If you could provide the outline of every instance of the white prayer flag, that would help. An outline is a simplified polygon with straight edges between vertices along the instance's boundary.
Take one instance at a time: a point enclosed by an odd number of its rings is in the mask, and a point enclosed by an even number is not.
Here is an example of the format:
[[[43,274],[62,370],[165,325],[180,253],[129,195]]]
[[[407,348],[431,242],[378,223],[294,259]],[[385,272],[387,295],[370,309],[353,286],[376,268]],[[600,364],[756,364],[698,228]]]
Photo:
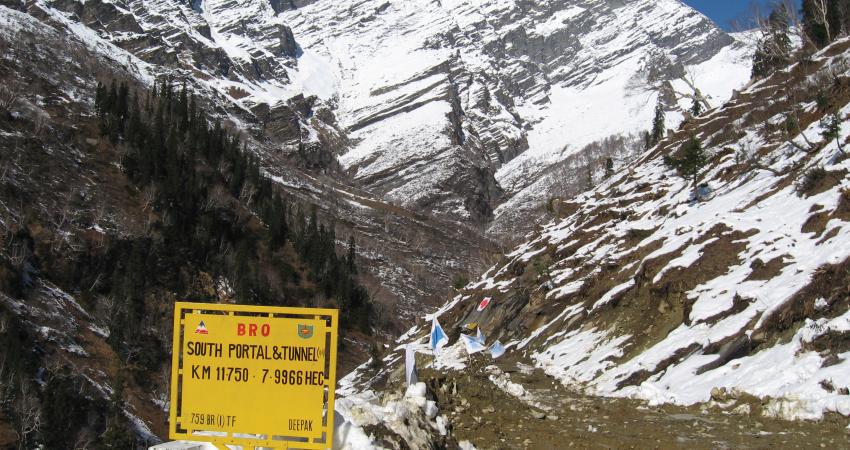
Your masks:
[[[418,378],[416,368],[415,352],[413,348],[409,343],[405,347],[405,357],[406,379],[407,386],[415,385],[418,381]]]
[[[480,325],[476,330],[476,334],[475,339],[479,341],[482,345],[485,345],[485,338],[481,330],[481,329]]]
[[[468,354],[472,354],[483,351],[488,348],[476,338],[461,333],[461,338],[463,341]]]

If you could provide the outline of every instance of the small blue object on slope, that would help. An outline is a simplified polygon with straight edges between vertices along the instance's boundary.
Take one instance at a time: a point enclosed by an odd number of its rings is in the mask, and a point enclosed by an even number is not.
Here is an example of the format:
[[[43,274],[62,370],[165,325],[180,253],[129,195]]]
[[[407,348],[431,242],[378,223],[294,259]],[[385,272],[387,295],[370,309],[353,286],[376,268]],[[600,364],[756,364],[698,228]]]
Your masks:
[[[483,351],[487,349],[487,347],[475,337],[469,336],[464,334],[460,334],[461,338],[464,343],[467,353],[471,355],[472,354],[477,353]]]
[[[501,343],[501,342],[497,340],[489,347],[489,351],[493,360],[503,355],[506,351],[505,347]]]
[[[435,316],[432,322],[432,326],[429,345],[435,354],[439,354],[440,349],[448,343],[448,338],[444,332],[438,321]]]

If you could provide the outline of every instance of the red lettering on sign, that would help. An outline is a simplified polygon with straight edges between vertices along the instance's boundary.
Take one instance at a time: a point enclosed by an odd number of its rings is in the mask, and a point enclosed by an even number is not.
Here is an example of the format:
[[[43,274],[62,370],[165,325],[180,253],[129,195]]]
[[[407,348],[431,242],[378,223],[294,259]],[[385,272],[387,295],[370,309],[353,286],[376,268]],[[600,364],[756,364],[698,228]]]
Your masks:
[[[258,331],[261,336],[266,337],[270,336],[271,328],[269,324],[262,324],[260,327],[256,324],[250,324],[239,323],[237,326],[237,336],[249,336],[253,337],[258,335]]]

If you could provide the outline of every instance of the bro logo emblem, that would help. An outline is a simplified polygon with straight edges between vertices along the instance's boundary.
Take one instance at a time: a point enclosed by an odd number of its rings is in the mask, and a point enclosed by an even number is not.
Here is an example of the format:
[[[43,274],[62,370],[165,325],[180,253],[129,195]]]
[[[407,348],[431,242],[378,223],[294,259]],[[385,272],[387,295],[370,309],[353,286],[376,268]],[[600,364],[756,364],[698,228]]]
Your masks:
[[[297,331],[298,332],[298,336],[304,339],[308,339],[312,337],[313,335],[313,326],[311,325],[306,325],[298,324]]]

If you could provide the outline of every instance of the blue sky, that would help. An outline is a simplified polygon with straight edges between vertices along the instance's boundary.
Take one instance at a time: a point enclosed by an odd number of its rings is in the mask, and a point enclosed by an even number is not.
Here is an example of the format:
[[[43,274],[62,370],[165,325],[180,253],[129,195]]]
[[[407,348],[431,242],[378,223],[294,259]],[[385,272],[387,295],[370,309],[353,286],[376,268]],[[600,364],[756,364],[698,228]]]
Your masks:
[[[767,5],[772,4],[775,0],[682,0],[687,4],[693,7],[714,20],[718,25],[727,30],[731,29],[731,21],[736,21],[739,23],[745,23],[750,21],[754,5],[757,5],[764,13],[769,11]]]

